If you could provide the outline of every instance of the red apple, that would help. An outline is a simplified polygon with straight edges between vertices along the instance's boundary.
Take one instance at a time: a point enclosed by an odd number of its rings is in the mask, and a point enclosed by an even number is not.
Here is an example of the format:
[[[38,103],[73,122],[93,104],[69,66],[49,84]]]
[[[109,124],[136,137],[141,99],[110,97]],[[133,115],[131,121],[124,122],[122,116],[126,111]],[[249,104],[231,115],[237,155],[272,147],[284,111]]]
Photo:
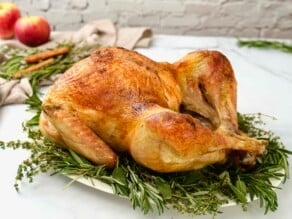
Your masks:
[[[8,39],[13,37],[14,35],[14,27],[15,23],[20,16],[21,16],[20,11],[16,5],[12,3],[8,2],[4,3],[0,3],[0,38],[4,39]]]
[[[51,29],[50,26],[48,22],[45,18],[38,16],[27,16],[21,18],[16,21],[14,28],[14,32],[17,39],[24,44],[31,47],[38,46],[49,41]]]

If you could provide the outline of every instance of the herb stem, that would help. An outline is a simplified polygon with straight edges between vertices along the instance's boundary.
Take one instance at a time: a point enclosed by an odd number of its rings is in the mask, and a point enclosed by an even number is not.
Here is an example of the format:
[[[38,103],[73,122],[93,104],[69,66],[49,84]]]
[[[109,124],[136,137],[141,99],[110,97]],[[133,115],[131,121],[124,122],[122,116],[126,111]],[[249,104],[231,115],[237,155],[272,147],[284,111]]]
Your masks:
[[[292,44],[289,44],[277,41],[259,40],[243,40],[239,39],[238,41],[238,45],[241,47],[257,48],[268,49],[273,49],[288,53],[292,53]]]

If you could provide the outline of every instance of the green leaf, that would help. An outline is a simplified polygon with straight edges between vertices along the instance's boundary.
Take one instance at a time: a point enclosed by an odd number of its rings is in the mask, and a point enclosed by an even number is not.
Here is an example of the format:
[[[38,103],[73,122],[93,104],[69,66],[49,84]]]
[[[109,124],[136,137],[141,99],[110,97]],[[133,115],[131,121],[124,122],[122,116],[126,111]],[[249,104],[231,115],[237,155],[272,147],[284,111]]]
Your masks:
[[[227,184],[228,185],[232,184],[231,181],[229,173],[226,169],[225,171],[224,171],[219,175],[219,179],[223,180],[222,181],[222,184],[225,185]]]
[[[238,178],[235,185],[236,185],[236,187],[245,197],[247,193],[247,191],[246,184],[242,181],[241,181],[239,177]]]
[[[170,185],[164,180],[159,177],[157,177],[155,181],[157,187],[159,191],[165,199],[169,199],[170,198],[172,194]]]
[[[183,183],[186,185],[188,185],[196,183],[201,180],[203,176],[202,175],[201,171],[197,170],[193,171],[188,172],[190,173],[185,173],[185,177],[183,179]]]
[[[128,185],[127,184],[126,174],[123,168],[119,167],[117,167],[113,170],[112,175],[113,179],[114,178],[116,182],[124,186]]]
[[[241,203],[246,204],[247,202],[246,195],[236,187],[234,185],[230,184],[229,185],[230,189],[233,191],[237,198]]]
[[[80,158],[78,154],[76,154],[73,150],[69,149],[69,152],[74,160],[80,165],[83,165],[84,163],[81,158]]]

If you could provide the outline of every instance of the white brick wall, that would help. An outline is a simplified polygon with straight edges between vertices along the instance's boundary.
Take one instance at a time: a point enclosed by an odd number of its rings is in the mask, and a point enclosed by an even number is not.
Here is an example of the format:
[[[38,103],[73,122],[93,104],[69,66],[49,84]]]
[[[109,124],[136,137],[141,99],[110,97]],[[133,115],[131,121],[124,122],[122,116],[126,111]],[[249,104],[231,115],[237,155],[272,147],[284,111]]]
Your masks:
[[[146,25],[151,27],[157,33],[183,34],[194,35],[240,36],[255,37],[265,37],[292,38],[292,0],[11,0],[21,7],[22,11],[27,12],[32,15],[41,15],[47,18],[55,30],[76,30],[89,21],[102,18],[110,18],[117,24],[121,26],[141,26]]]

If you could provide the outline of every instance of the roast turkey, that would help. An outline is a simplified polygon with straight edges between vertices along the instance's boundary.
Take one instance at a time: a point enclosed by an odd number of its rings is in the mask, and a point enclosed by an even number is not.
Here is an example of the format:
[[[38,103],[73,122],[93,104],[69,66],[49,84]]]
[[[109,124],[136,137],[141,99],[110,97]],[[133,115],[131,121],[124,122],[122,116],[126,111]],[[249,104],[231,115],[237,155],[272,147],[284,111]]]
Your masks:
[[[129,153],[137,163],[158,172],[171,172],[198,169],[214,163],[225,163],[233,152],[244,152],[242,162],[248,164],[254,163],[257,156],[264,153],[267,142],[248,137],[238,130],[236,99],[237,84],[231,64],[224,55],[216,51],[196,51],[188,54],[174,63],[156,62],[136,52],[117,47],[101,48],[92,53],[90,57],[76,63],[59,78],[48,91],[43,102],[39,126],[42,133],[61,147],[69,148],[85,157],[97,165],[102,164],[110,168],[116,166],[120,154]]]

